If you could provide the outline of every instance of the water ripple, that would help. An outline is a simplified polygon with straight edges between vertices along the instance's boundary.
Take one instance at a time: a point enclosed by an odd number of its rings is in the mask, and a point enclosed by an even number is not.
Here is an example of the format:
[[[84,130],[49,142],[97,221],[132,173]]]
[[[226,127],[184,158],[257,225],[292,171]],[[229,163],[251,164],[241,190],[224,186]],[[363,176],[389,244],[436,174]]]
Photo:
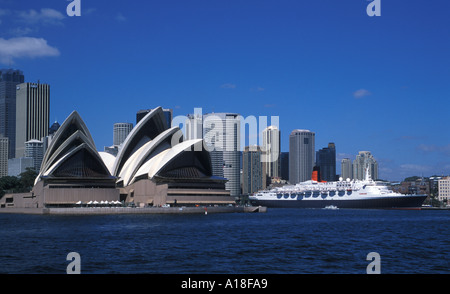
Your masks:
[[[450,248],[450,233],[445,229],[450,222],[448,211],[395,211],[373,210],[341,210],[335,211],[288,209],[271,209],[266,213],[243,214],[179,215],[133,215],[77,216],[0,215],[0,221],[3,225],[0,234],[1,251],[0,256],[1,273],[64,273],[68,264],[66,254],[73,251],[80,253],[82,273],[233,273],[237,274],[256,273],[364,273],[368,264],[366,257],[369,252],[375,251],[381,255],[382,273],[450,273],[449,260],[446,253]]]

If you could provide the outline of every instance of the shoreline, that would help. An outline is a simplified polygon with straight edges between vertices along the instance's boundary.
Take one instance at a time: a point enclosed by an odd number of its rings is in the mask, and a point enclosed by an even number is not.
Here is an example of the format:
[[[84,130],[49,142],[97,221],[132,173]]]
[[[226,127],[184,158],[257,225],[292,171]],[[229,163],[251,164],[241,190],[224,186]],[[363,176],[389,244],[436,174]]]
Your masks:
[[[1,208],[0,213],[23,214],[35,214],[66,215],[98,215],[121,214],[198,214],[221,213],[242,213],[263,212],[267,212],[267,207],[257,206],[226,206],[222,207],[146,207],[142,208],[136,207],[84,207],[60,208]]]
[[[419,209],[424,210],[450,210],[450,207],[422,207]]]
[[[267,207],[263,206],[240,206],[206,207],[201,207],[132,207],[82,207],[60,208],[0,208],[0,214],[33,214],[42,215],[46,214],[55,215],[99,215],[122,214],[198,214],[221,213],[251,213],[258,212],[263,213],[267,212]],[[434,210],[439,211],[446,210],[450,210],[450,207],[418,207],[413,210]]]

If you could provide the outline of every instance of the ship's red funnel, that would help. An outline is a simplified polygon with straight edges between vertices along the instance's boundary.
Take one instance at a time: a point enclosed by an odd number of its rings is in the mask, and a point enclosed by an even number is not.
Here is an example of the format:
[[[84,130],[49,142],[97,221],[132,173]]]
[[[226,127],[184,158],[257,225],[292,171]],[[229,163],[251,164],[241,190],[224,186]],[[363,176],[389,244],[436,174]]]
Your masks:
[[[314,166],[312,174],[312,178],[310,178],[314,181],[319,182],[325,182],[327,181],[322,181],[320,174],[320,168],[318,166]]]

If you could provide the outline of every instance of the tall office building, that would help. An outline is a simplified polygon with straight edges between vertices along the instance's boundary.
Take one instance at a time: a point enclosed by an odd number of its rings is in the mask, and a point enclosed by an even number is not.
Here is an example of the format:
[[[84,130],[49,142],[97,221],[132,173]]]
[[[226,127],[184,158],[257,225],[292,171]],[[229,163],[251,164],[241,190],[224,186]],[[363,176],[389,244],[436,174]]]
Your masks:
[[[39,173],[41,165],[43,158],[43,148],[44,150],[43,142],[39,140],[33,139],[26,142],[25,143],[25,157],[32,158],[33,160],[33,167],[35,171]]]
[[[113,145],[118,146],[122,144],[124,142],[128,135],[131,131],[133,127],[133,123],[115,123],[113,127]]]
[[[371,178],[375,180],[378,179],[378,164],[377,162],[370,152],[371,151],[360,151],[356,158],[353,162],[353,179],[363,180],[365,178],[366,172],[366,168],[369,168],[369,171]]]
[[[350,159],[348,158],[343,158],[341,162],[341,176],[343,179],[344,180],[353,178],[353,174],[352,163]]]
[[[262,157],[264,152],[262,152],[260,146],[246,146],[243,152],[242,159],[242,174],[242,192],[244,195],[248,195],[258,191],[266,188],[266,173],[265,169],[266,165],[264,162],[261,162]]]
[[[59,129],[60,125],[56,120],[50,127],[47,136],[41,138],[41,140],[43,143],[43,155],[46,152],[57,130]]]
[[[213,113],[203,115],[203,136],[205,146],[210,153],[212,166],[212,171],[214,176],[224,177],[229,181],[225,184],[226,190],[230,191],[230,196],[240,196],[240,190],[240,122],[238,114],[230,113]]]
[[[0,69],[0,135],[9,139],[8,154],[8,158],[15,158],[15,152],[16,122],[16,85],[24,82],[24,77],[23,72],[19,70],[7,69]]]
[[[336,151],[334,143],[328,143],[328,147],[320,149],[316,153],[316,164],[320,169],[321,179],[325,181],[336,181]]]
[[[189,114],[187,115],[186,126],[186,132],[185,136],[187,140],[199,139],[203,139],[203,119],[201,114],[195,113],[193,114]]]
[[[19,158],[13,158],[8,160],[8,176],[13,176],[18,177],[21,173],[26,172],[27,169],[32,168],[33,168],[33,158],[25,157],[21,157]]]
[[[296,129],[291,132],[289,139],[289,182],[292,184],[296,184],[300,182],[306,181],[311,179],[311,177],[314,165],[315,145],[315,133],[308,130]]]
[[[2,137],[0,134],[0,177],[7,176],[8,174],[8,156],[9,142],[8,144],[9,139],[6,137]]]
[[[270,178],[277,178],[281,177],[281,169],[280,160],[281,162],[280,153],[280,133],[279,129],[275,126],[270,126],[263,130],[262,135],[263,139],[262,143],[263,159],[264,162],[266,175]]]
[[[59,129],[60,125],[56,120],[50,127],[48,133],[48,135],[52,135]]]
[[[168,127],[169,128],[171,128],[172,127],[173,111],[172,109],[163,109],[164,116],[165,116]],[[150,112],[154,109],[145,109],[143,110],[139,110],[136,114],[136,124],[138,124],[138,122]]]
[[[23,83],[17,85],[16,96],[16,147],[15,156],[16,158],[23,157],[25,153],[25,142],[34,139],[40,140],[44,137],[48,135],[49,127],[50,99],[50,86],[47,84],[42,84],[38,83]]]
[[[280,157],[280,162],[281,170],[280,177],[284,180],[289,181],[289,152],[281,152]]]

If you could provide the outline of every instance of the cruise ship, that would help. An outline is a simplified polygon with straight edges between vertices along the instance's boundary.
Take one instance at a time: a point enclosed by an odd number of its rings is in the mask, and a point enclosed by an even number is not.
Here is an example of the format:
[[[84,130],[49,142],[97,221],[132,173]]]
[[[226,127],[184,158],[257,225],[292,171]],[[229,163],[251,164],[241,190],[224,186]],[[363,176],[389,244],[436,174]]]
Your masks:
[[[403,209],[420,208],[427,195],[421,195],[411,194],[407,195],[394,192],[387,187],[384,183],[372,180],[369,172],[367,168],[364,180],[353,180],[340,178],[339,181],[331,182],[327,182],[321,181],[318,170],[313,172],[312,180],[307,181],[293,185],[288,185],[258,192],[248,197],[252,204],[276,208],[330,208],[334,209],[345,208],[365,208],[374,209],[405,208]]]

